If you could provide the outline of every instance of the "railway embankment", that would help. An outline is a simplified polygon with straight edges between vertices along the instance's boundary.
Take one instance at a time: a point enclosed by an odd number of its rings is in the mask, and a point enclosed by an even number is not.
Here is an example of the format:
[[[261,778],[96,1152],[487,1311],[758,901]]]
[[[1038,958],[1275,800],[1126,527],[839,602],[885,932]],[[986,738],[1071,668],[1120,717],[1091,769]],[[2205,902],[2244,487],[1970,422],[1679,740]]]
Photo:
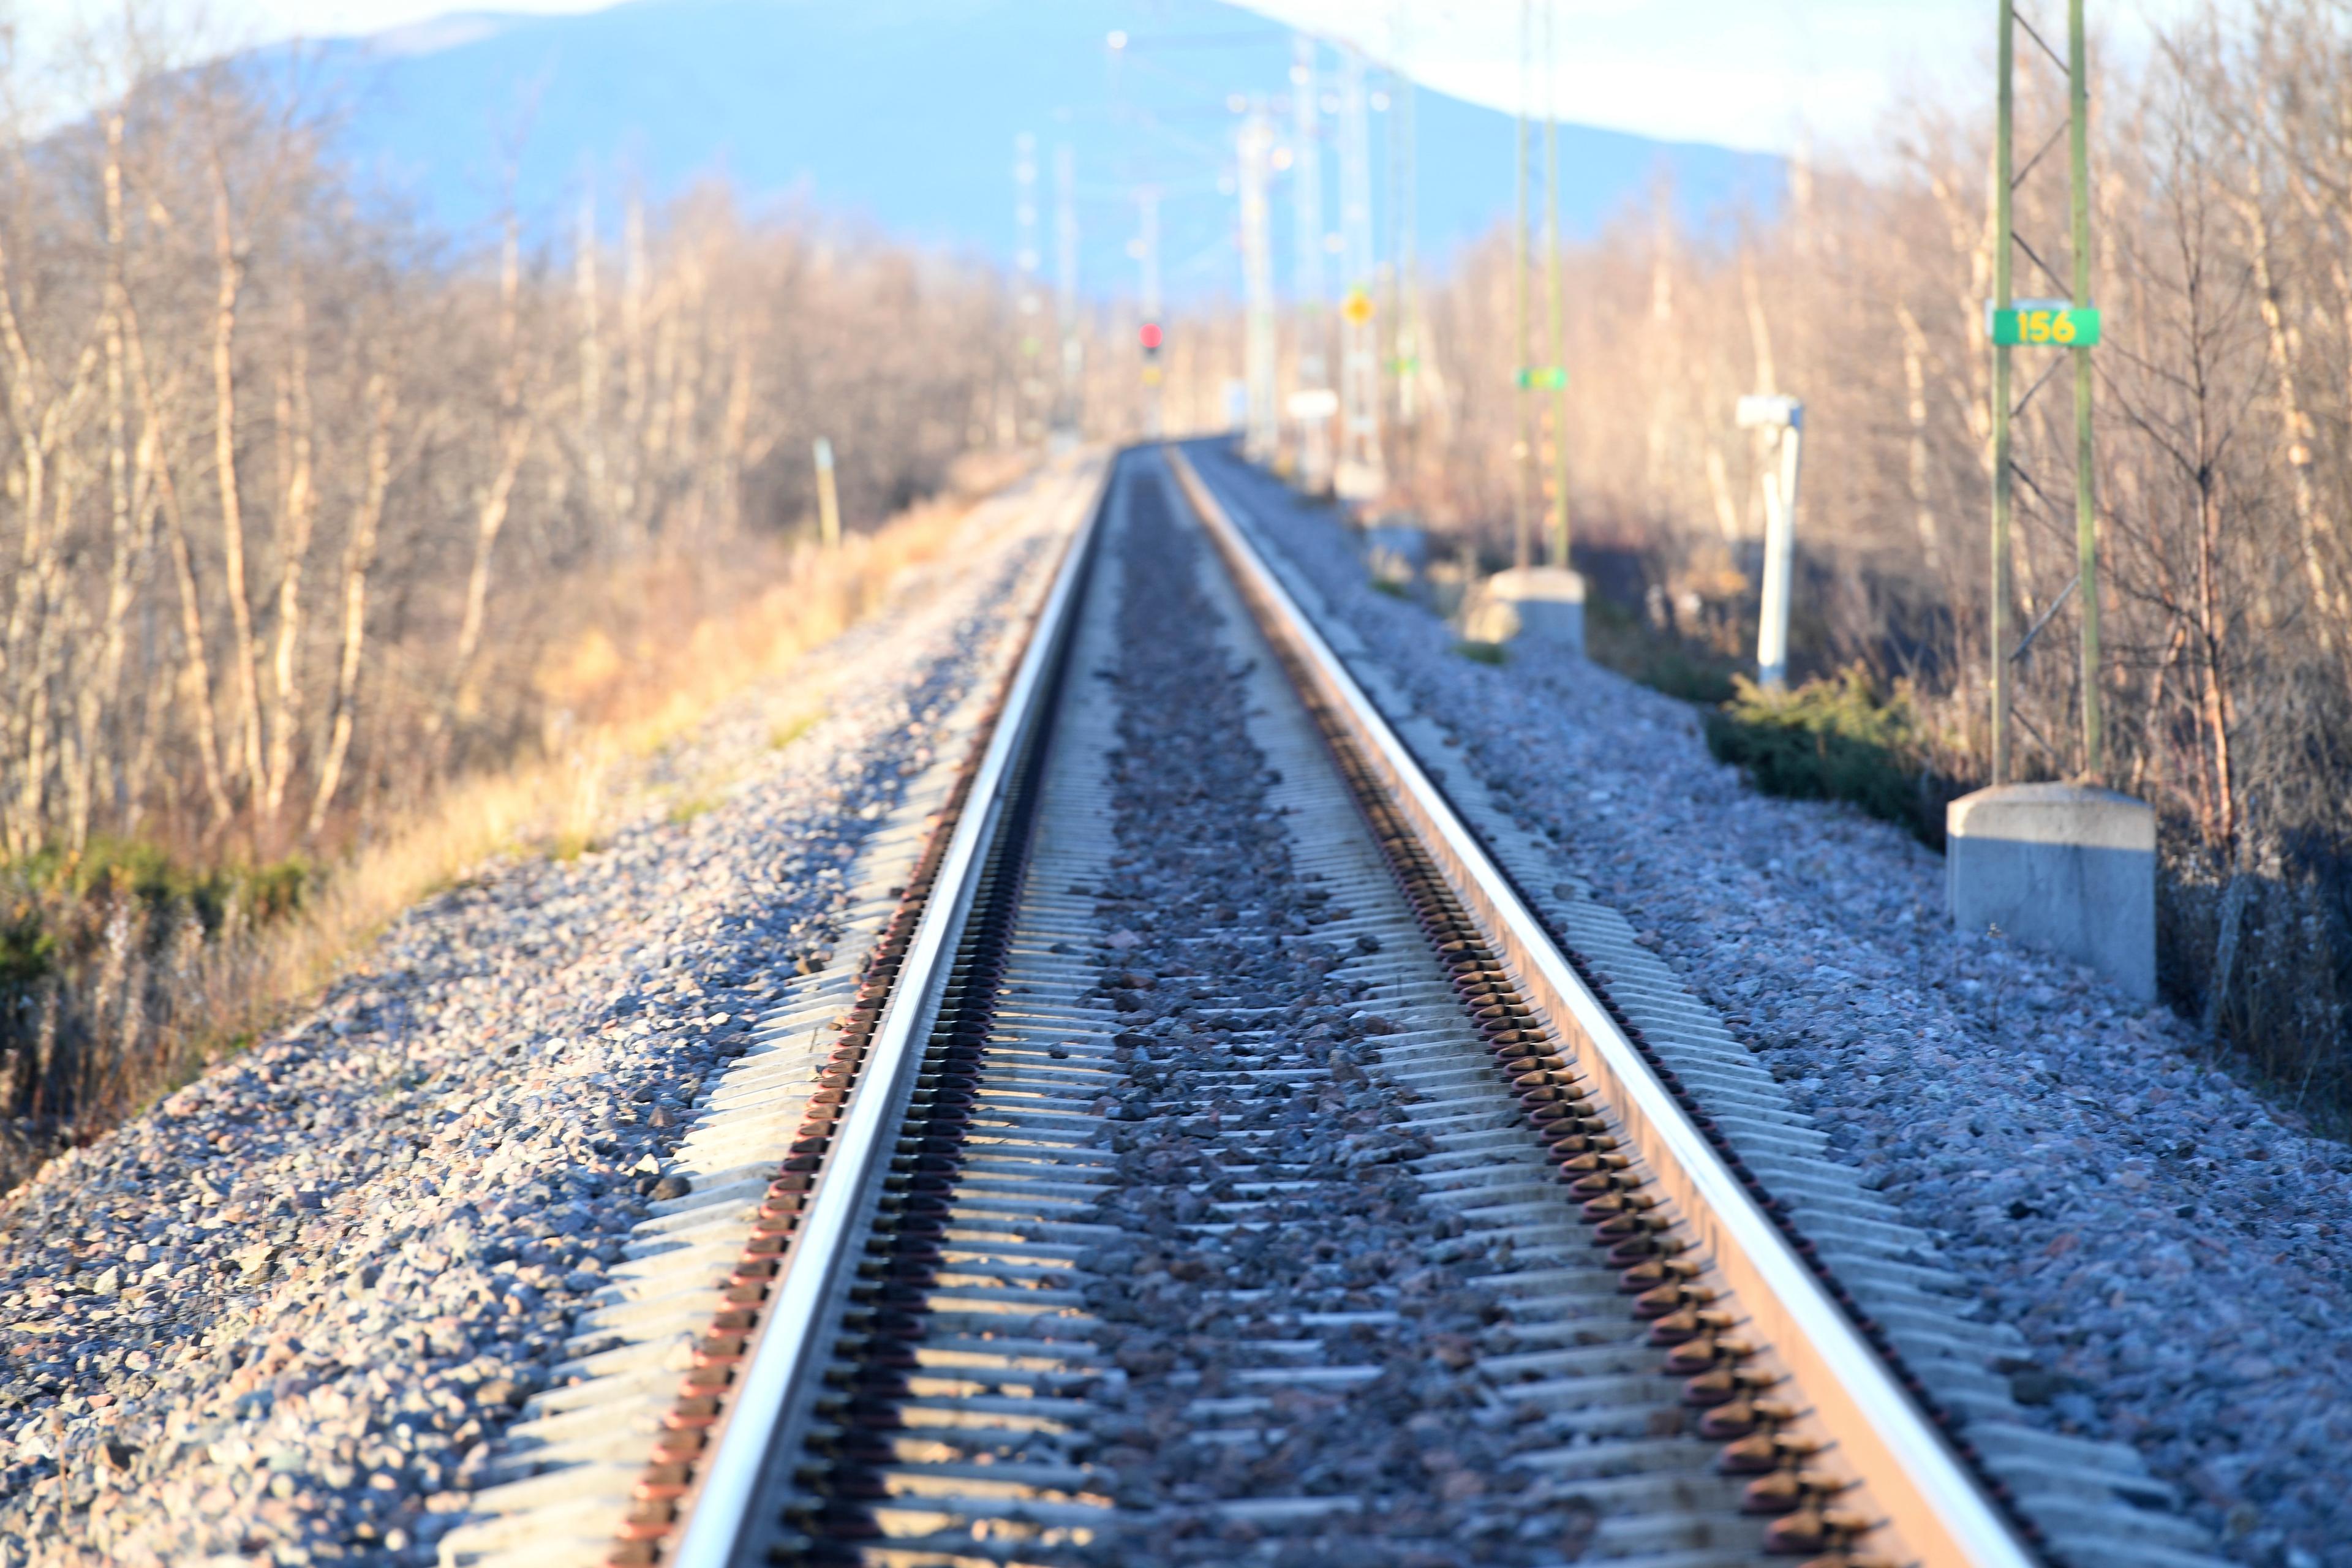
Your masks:
[[[958,549],[900,583],[887,607],[647,761],[614,832],[596,847],[496,860],[395,921],[371,953],[305,1014],[148,1114],[54,1162],[0,1208],[0,1558],[17,1563],[434,1562],[437,1535],[458,1520],[499,1433],[577,1352],[572,1327],[608,1287],[632,1226],[663,1197],[656,1173],[686,1134],[701,1085],[741,1052],[771,1000],[827,955],[859,849],[930,757],[929,727],[1018,647],[1023,585],[1066,513],[1016,500],[976,511]],[[795,734],[816,690],[824,716]]]
[[[1901,829],[1843,806],[1760,795],[1709,754],[1692,708],[1596,666],[1545,649],[1515,650],[1501,667],[1461,658],[1449,627],[1418,605],[1373,590],[1344,525],[1219,452],[1193,448],[1205,471],[1250,500],[1255,518],[1392,678],[1393,689],[1444,732],[1440,763],[1465,766],[1579,879],[1727,1024],[1826,1136],[1830,1151],[1935,1240],[1976,1294],[1979,1317],[2017,1327],[2032,1354],[1999,1370],[2031,1418],[2053,1430],[2130,1443],[2243,1562],[2288,1565],[2352,1562],[2352,1498],[2342,1486],[2342,1456],[2352,1444],[2352,1362],[2341,1327],[2352,1307],[2352,1151],[2234,1075],[2198,1028],[2162,1007],[2128,1002],[2085,971],[1988,935],[1954,932],[1944,910],[1941,859]]]

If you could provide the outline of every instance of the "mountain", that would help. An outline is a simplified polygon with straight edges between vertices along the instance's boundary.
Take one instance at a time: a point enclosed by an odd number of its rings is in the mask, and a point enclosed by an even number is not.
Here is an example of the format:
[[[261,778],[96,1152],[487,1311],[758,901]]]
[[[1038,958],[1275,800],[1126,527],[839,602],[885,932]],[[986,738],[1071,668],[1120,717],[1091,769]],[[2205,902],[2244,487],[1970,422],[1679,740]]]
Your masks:
[[[376,36],[269,50],[259,64],[287,64],[344,103],[341,148],[368,177],[461,240],[485,234],[502,206],[506,159],[515,158],[519,206],[535,234],[564,232],[588,183],[609,228],[628,185],[658,201],[702,177],[723,174],[751,204],[785,199],[921,244],[1010,261],[1017,247],[1012,169],[1017,132],[1039,137],[1040,245],[1051,272],[1054,146],[1066,140],[1076,149],[1084,286],[1091,295],[1131,290],[1135,184],[1161,185],[1166,287],[1174,298],[1237,289],[1230,174],[1236,104],[1265,94],[1286,135],[1290,34],[1246,10],[1209,0],[638,0],[598,12],[556,17],[466,13]],[[1773,157],[1562,125],[1562,223],[1571,234],[1589,234],[1665,176],[1684,213],[1705,225],[1777,201],[1783,168]],[[1423,89],[1416,98],[1423,251],[1432,263],[1505,218],[1512,206],[1514,124],[1508,116]],[[1278,279],[1288,276],[1290,195],[1279,181],[1274,194]],[[1386,203],[1385,116],[1375,115],[1375,211]],[[1336,228],[1337,159],[1326,147],[1324,184]]]

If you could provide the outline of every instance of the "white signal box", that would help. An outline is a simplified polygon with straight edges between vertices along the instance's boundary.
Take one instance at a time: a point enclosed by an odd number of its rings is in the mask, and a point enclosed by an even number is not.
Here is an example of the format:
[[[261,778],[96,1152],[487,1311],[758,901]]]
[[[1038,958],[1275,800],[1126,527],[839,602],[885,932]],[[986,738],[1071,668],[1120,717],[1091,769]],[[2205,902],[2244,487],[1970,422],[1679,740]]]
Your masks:
[[[1802,401],[1787,395],[1741,395],[1735,410],[1738,427],[1771,430],[1777,462],[1764,476],[1767,531],[1759,619],[1758,661],[1759,685],[1775,689],[1785,685],[1788,633],[1803,418]]]
[[[1742,428],[1801,428],[1802,422],[1802,402],[1790,396],[1751,395],[1739,397],[1736,408],[1736,425]]]

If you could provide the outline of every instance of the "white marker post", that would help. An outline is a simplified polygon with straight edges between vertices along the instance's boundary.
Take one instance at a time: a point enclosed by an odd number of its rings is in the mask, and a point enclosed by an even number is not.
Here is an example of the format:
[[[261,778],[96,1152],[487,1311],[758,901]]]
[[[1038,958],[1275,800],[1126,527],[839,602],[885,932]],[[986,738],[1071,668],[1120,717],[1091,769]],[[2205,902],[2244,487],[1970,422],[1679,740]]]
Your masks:
[[[1738,427],[1771,429],[1779,459],[1778,471],[1765,476],[1767,530],[1758,648],[1759,681],[1769,689],[1785,686],[1796,509],[1801,463],[1803,404],[1789,396],[1750,395],[1739,398],[1735,417]]]
[[[820,437],[814,439],[814,451],[818,490],[821,542],[827,551],[837,550],[841,542],[841,523],[835,472],[834,454],[828,438]]]

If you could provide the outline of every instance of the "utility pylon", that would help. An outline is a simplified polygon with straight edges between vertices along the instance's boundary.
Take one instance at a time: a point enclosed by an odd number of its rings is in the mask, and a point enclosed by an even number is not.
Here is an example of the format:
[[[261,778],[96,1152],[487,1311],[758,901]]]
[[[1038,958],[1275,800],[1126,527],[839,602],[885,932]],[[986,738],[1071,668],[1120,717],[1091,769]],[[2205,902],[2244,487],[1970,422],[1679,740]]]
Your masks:
[[[1055,276],[1060,379],[1056,426],[1074,432],[1081,423],[1081,395],[1084,351],[1078,319],[1078,264],[1079,229],[1076,207],[1074,147],[1065,141],[1055,148]]]
[[[1267,185],[1274,136],[1262,99],[1251,104],[1237,134],[1238,189],[1245,309],[1244,381],[1246,395],[1245,455],[1261,464],[1272,462],[1279,441],[1276,340]]]
[[[2084,0],[2068,0],[2068,52],[2063,60],[2010,0],[2000,0],[1993,219],[1995,237],[1994,299],[1987,303],[1989,334],[1994,349],[1990,641],[1993,784],[2008,783],[2012,772],[2009,727],[2014,698],[2012,671],[2070,593],[2079,595],[2081,702],[2084,777],[2096,782],[2105,773],[2100,675],[2100,597],[2095,507],[2091,349],[2100,338],[2100,313],[2090,301],[2087,57]],[[2014,649],[2010,647],[2015,479],[2022,470],[2015,459],[2012,425],[2048,377],[2039,379],[2012,405],[2013,348],[2046,346],[2072,350],[2075,421],[2075,519],[2077,574],[2051,601]],[[2067,75],[2070,210],[2072,279],[2068,299],[2019,299],[2014,292],[2014,255],[2021,249],[2053,284],[2061,279],[2015,229],[2013,193],[2057,140],[2055,134],[2018,171],[2014,160],[2016,34],[2020,30]]]
[[[1372,218],[1370,130],[1362,52],[1350,43],[1343,47],[1340,137],[1342,251],[1347,284],[1341,384],[1341,446],[1334,477],[1335,489],[1351,500],[1377,498],[1386,484],[1378,416],[1380,382],[1372,292],[1376,283]]]
[[[1308,493],[1327,492],[1331,483],[1330,418],[1318,410],[1328,387],[1329,316],[1325,294],[1324,253],[1326,233],[1321,178],[1319,96],[1316,39],[1303,32],[1294,37],[1294,60],[1290,70],[1293,107],[1292,191],[1294,201],[1294,281],[1298,404],[1299,484]]]
[[[1038,243],[1036,136],[1030,132],[1016,134],[1014,172],[1015,190],[1018,358],[1022,437],[1034,439],[1042,435],[1035,411],[1045,389],[1038,363],[1043,346],[1041,336],[1043,303],[1039,289],[1040,256]]]

